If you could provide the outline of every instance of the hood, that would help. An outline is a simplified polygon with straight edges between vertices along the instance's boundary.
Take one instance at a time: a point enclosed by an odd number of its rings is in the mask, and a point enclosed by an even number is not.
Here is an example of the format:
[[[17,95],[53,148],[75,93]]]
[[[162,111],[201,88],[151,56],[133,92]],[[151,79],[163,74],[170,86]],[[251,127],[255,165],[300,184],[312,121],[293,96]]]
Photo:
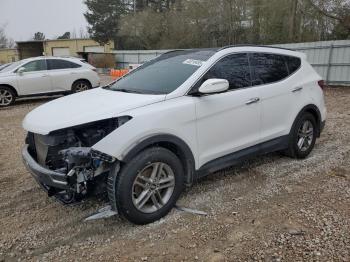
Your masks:
[[[0,77],[6,77],[11,75],[12,74],[14,73],[10,72],[4,72],[0,71]]]
[[[101,88],[91,90],[71,95],[54,100],[36,108],[27,115],[23,122],[24,129],[31,132],[45,135],[53,131],[96,121],[114,117],[121,116],[123,112],[140,107],[165,100],[166,95],[150,95],[127,93],[108,90]]]

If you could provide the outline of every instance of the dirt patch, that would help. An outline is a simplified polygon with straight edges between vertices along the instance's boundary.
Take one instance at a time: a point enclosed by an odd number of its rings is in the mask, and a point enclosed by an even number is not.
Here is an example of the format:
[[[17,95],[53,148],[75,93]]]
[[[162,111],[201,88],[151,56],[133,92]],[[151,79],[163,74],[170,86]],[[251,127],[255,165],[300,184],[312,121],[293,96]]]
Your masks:
[[[313,152],[307,159],[298,161],[276,154],[271,154],[247,161],[238,166],[216,173],[200,181],[183,194],[178,204],[207,212],[208,216],[191,215],[174,209],[166,218],[146,226],[135,226],[116,218],[90,222],[83,222],[84,218],[98,209],[104,203],[104,199],[90,199],[76,206],[65,207],[46,196],[22,165],[20,154],[25,135],[21,127],[21,122],[27,112],[53,98],[23,101],[10,108],[0,110],[0,211],[0,261],[15,261],[19,260],[46,261],[78,260],[87,261],[231,261],[350,261],[350,103],[350,89],[342,88],[332,88],[325,91],[328,110],[328,117],[326,127]]]

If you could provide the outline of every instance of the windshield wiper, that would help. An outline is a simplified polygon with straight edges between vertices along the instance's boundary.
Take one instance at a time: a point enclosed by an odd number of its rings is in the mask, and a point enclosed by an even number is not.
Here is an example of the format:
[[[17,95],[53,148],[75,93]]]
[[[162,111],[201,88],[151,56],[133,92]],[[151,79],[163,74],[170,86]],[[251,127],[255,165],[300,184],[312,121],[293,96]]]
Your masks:
[[[135,90],[126,89],[120,88],[121,89],[117,88],[119,89],[112,89],[110,90],[116,91],[128,93],[131,93],[142,94],[143,92]]]
[[[116,91],[128,93],[142,94],[157,95],[163,95],[167,93],[153,91],[147,90],[136,90],[132,89],[118,88],[112,88],[113,85],[109,84],[111,85],[108,85],[101,88],[107,89],[112,91]]]

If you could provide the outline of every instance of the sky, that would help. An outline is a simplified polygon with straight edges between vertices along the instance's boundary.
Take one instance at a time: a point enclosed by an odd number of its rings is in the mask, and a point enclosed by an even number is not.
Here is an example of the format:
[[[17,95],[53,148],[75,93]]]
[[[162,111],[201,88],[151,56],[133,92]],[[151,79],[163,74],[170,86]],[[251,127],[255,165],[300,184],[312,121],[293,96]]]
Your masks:
[[[43,32],[48,39],[57,37],[68,31],[75,31],[79,36],[80,29],[83,28],[86,32],[87,23],[83,15],[87,8],[83,0],[0,0],[0,26],[6,25],[5,31],[7,36],[17,41],[24,41],[29,40],[33,37],[35,32]]]

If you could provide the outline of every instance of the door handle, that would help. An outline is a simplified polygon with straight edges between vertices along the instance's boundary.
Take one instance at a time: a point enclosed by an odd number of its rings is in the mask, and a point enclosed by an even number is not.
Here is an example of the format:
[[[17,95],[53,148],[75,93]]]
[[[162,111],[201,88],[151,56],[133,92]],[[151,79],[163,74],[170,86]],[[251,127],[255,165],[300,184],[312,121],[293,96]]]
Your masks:
[[[253,98],[249,100],[246,102],[246,105],[248,105],[259,102],[260,100],[260,98]]]
[[[292,92],[294,93],[302,90],[304,88],[302,87],[297,87],[293,89]]]
[[[50,75],[46,74],[44,75],[41,76],[43,77],[48,77]]]

